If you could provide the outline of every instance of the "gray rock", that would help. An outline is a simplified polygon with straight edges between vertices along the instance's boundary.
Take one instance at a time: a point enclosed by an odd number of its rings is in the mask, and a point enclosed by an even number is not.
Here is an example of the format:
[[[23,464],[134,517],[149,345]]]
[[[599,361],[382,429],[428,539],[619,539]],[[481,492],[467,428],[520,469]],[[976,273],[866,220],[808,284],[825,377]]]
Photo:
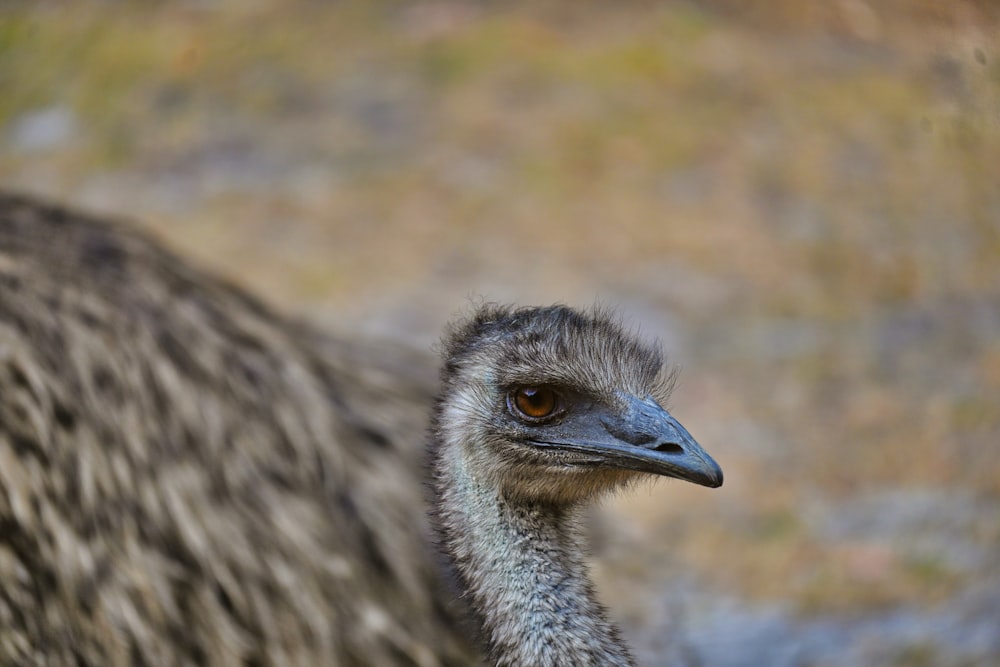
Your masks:
[[[23,114],[12,123],[10,138],[11,145],[16,150],[24,152],[36,152],[52,149],[71,140],[77,134],[78,124],[74,111],[64,105],[55,105]]]

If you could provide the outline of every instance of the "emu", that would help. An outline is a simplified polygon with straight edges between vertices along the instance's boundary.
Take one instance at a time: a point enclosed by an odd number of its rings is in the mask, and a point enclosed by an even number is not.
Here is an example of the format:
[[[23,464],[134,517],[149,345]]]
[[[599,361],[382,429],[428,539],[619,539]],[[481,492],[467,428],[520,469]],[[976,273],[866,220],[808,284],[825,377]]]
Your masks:
[[[485,658],[497,665],[631,664],[631,656],[598,603],[586,575],[577,512],[585,502],[648,474],[671,476],[710,486],[722,484],[721,470],[653,398],[667,386],[659,356],[602,313],[581,314],[562,307],[523,310],[486,307],[447,335],[439,395],[412,370],[421,364],[401,349],[335,339],[277,314],[238,288],[195,269],[142,234],[120,225],[19,196],[0,193],[0,664],[97,665],[471,665]],[[430,452],[432,527],[427,520],[423,483],[426,417],[433,404]],[[471,639],[464,620],[474,618],[482,648]]]
[[[595,597],[583,558],[579,509],[589,501],[647,475],[665,475],[716,488],[722,484],[722,470],[654,397],[664,399],[672,382],[658,351],[629,336],[611,316],[598,312],[587,315],[560,306],[523,309],[487,307],[453,329],[444,349],[445,364],[433,419],[432,458],[435,524],[458,581],[481,629],[481,638],[494,664],[510,667],[632,665],[633,659]]]

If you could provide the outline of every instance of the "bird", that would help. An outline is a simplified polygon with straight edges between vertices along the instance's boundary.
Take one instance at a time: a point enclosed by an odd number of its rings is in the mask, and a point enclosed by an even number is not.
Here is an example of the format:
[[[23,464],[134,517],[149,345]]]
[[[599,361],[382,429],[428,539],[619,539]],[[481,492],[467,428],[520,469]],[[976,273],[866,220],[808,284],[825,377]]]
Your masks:
[[[327,336],[304,323],[280,315],[241,289],[182,259],[133,223],[83,212],[20,193],[0,193],[0,665],[102,666],[183,665],[257,666],[306,665],[464,666],[478,664],[480,650],[458,627],[426,517],[423,477],[427,420],[434,387],[432,366],[426,377],[417,369],[423,358],[392,346]]]
[[[711,487],[722,486],[722,469],[663,406],[674,376],[664,364],[659,349],[634,337],[607,311],[580,312],[564,306],[518,308],[486,305],[467,320],[453,326],[443,346],[444,364],[432,419],[431,457],[434,524],[455,580],[473,615],[491,664],[506,667],[633,665],[635,660],[595,595],[586,567],[581,509],[602,496],[654,475],[672,477]]]
[[[332,336],[277,312],[241,288],[190,263],[130,223],[81,212],[25,195],[0,192],[0,664],[97,665],[556,665],[631,664],[631,656],[597,600],[587,576],[579,510],[597,497],[655,474],[712,486],[722,484],[721,469],[661,405],[669,380],[657,350],[633,337],[608,312],[579,312],[563,306],[521,309],[483,305],[446,332],[439,387],[422,373],[425,358],[399,345]]]

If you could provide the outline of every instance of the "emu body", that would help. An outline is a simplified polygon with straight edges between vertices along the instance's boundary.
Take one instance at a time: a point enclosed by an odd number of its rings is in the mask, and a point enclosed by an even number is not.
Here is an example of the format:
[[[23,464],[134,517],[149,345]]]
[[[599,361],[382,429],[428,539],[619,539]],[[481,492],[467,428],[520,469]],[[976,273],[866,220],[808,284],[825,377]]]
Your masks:
[[[448,610],[428,543],[422,485],[423,437],[433,389],[410,372],[402,352],[347,345],[277,315],[249,295],[196,269],[131,229],[20,197],[0,194],[0,665],[474,665],[477,653]]]

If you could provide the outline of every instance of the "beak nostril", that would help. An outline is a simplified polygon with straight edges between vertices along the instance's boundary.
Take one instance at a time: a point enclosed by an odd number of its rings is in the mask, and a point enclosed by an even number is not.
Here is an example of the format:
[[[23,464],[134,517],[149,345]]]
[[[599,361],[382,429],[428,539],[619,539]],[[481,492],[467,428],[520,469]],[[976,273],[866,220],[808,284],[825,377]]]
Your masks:
[[[655,445],[655,446],[651,448],[664,453],[680,454],[684,453],[683,447],[675,443],[666,442],[662,442]]]

